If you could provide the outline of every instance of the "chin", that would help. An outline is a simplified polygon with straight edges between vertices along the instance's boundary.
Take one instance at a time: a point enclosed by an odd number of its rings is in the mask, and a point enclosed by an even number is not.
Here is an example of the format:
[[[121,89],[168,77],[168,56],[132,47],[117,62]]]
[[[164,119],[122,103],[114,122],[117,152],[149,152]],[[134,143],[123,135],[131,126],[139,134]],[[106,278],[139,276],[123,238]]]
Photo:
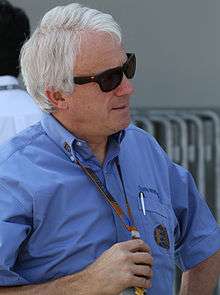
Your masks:
[[[113,126],[114,133],[116,133],[122,130],[127,128],[131,122],[131,121],[130,117],[129,120],[125,120],[122,122],[117,124],[117,126]]]
[[[131,122],[131,118],[130,113],[128,115],[124,117],[121,123],[123,127],[122,129],[124,129],[128,127]]]
[[[130,119],[125,122],[124,123],[122,127],[122,129],[124,129],[128,127],[131,122],[131,118],[128,118]]]

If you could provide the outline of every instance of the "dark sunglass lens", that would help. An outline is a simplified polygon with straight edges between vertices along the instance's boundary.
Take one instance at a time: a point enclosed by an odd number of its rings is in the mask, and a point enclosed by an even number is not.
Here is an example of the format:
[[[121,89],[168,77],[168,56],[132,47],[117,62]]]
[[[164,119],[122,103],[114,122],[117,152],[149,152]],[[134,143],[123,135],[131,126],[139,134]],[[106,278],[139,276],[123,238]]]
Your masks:
[[[122,69],[112,69],[114,70],[110,70],[107,72],[103,73],[102,77],[100,77],[100,86],[101,90],[105,92],[109,92],[116,88],[121,82],[123,78],[123,74],[121,70]]]
[[[134,77],[136,69],[136,58],[134,54],[132,54],[129,58],[125,65],[124,66],[124,72],[126,76],[128,79],[132,79]]]

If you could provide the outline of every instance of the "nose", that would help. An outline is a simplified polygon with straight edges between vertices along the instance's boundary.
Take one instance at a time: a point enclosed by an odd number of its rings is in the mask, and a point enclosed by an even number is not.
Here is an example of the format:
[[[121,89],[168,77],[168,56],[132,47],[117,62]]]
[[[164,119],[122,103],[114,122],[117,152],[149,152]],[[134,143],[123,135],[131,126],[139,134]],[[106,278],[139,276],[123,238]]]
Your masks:
[[[131,79],[127,79],[125,75],[124,74],[123,79],[121,83],[115,90],[115,94],[116,96],[131,95],[134,91],[134,87]]]

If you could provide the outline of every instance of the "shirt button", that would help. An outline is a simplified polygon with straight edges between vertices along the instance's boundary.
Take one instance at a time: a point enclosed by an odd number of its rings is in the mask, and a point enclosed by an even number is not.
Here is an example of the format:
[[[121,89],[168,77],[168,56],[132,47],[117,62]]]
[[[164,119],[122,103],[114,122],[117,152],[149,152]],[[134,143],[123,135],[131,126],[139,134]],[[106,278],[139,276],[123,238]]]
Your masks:
[[[78,141],[77,141],[76,145],[78,146],[82,146],[82,142]]]
[[[70,158],[73,163],[75,161],[75,157],[72,155],[71,154]]]

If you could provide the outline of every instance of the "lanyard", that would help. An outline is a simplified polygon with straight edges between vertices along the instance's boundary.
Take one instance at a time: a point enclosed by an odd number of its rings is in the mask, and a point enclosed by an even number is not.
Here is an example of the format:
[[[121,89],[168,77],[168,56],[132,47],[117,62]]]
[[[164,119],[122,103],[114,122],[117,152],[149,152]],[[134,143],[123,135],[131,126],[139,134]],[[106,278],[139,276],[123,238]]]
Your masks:
[[[15,84],[12,84],[8,85],[1,85],[0,87],[0,91],[3,90],[12,90],[21,89],[21,87],[19,85]]]
[[[122,175],[122,173],[118,158],[117,159],[116,164],[117,168],[121,181],[127,209],[128,213],[128,219],[125,213],[121,208],[116,200],[104,186],[101,181],[98,177],[93,171],[93,170],[89,168],[82,165],[78,159],[76,159],[76,162],[92,182],[94,183],[98,190],[115,212],[116,214],[120,219],[125,228],[131,233],[131,238],[134,239],[140,239],[140,234],[135,225],[134,224],[134,220],[130,206],[128,200],[126,193]],[[147,294],[144,290],[143,288],[135,287],[135,295],[145,295]]]
[[[128,213],[128,219],[125,213],[121,208],[116,200],[104,186],[101,181],[98,177],[93,171],[93,170],[89,168],[82,165],[78,159],[76,159],[76,162],[92,182],[94,183],[98,190],[115,212],[116,214],[120,219],[125,228],[131,233],[131,238],[134,239],[140,239],[140,234],[135,225],[134,224],[134,220],[130,206],[128,200],[126,193],[122,175],[122,173],[118,158],[117,159],[116,164],[119,175],[122,185]],[[144,290],[143,288],[135,287],[135,295],[145,295],[147,294]]]
[[[134,219],[132,215],[132,213],[126,194],[124,185],[120,166],[118,160],[116,163],[118,170],[119,175],[121,180],[127,208],[128,214],[128,218],[127,216],[116,200],[104,186],[101,181],[98,177],[93,171],[93,170],[89,168],[82,165],[78,159],[77,158],[76,162],[81,168],[91,181],[94,183],[98,190],[115,212],[121,221],[123,225],[131,234],[132,238],[140,238],[140,235],[135,225],[134,224]]]

